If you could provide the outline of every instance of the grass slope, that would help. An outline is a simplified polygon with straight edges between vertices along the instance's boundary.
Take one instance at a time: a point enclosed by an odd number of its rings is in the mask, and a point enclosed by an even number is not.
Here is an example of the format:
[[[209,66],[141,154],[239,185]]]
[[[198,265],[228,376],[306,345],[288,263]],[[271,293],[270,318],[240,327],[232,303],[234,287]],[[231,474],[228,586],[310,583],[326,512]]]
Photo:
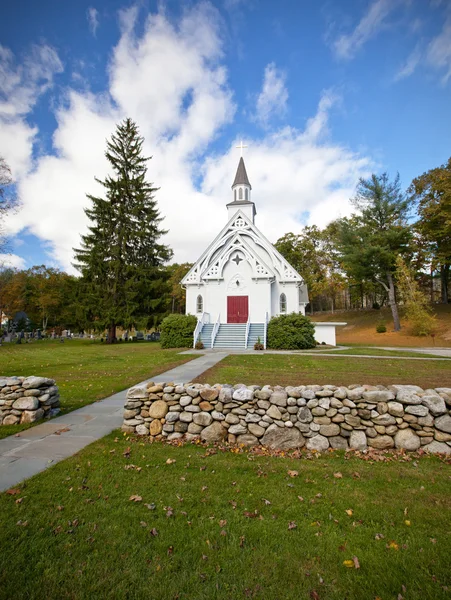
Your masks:
[[[357,383],[366,384],[414,384],[426,388],[451,386],[451,362],[446,359],[434,361],[408,360],[390,360],[390,358],[371,359],[340,356],[335,357],[296,355],[268,355],[230,355],[194,380],[197,382],[213,384],[217,382],[234,384],[239,383],[261,385],[268,384],[288,386],[288,385],[323,384],[348,385]]]
[[[345,327],[337,327],[337,343],[346,345],[351,344],[357,344],[386,346],[451,347],[451,304],[447,305],[434,305],[433,310],[438,320],[438,330],[435,338],[427,337],[419,337],[410,335],[408,322],[402,319],[402,328],[400,332],[393,332],[393,323],[390,309],[386,308],[379,310],[356,310],[322,314],[317,312],[311,317],[313,321],[321,322],[328,321],[348,323]],[[377,323],[381,317],[385,320],[388,332],[380,334],[376,332]]]
[[[111,435],[22,485],[13,495],[0,494],[0,598],[29,599],[115,599],[196,600],[252,598],[259,600],[285,599],[348,600],[405,598],[410,600],[439,599],[448,597],[451,498],[450,465],[434,457],[406,458],[380,463],[334,453],[311,459],[280,458],[210,450],[194,445],[175,447],[117,438]],[[356,556],[361,568],[347,568],[343,561],[352,561]]]
[[[58,341],[46,340],[45,341],[19,345],[9,344],[0,347],[0,377],[15,375],[32,375],[49,377],[55,379],[60,391],[62,414],[94,402],[131,386],[145,379],[191,360],[194,356],[184,356],[179,354],[180,350],[162,350],[157,343],[134,343],[109,345],[89,340],[70,340],[63,344]],[[0,426],[0,439],[26,428],[26,426]]]

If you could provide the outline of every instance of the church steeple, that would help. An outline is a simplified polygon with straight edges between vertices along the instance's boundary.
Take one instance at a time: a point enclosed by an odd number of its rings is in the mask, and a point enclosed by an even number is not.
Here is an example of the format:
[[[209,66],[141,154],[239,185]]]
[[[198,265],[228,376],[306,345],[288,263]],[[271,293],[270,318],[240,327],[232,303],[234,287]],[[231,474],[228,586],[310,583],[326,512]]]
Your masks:
[[[227,206],[229,214],[229,219],[238,210],[242,210],[254,223],[254,219],[256,212],[254,202],[251,202],[251,193],[252,187],[249,181],[246,170],[243,157],[241,155],[239,162],[235,178],[232,185],[233,199]]]

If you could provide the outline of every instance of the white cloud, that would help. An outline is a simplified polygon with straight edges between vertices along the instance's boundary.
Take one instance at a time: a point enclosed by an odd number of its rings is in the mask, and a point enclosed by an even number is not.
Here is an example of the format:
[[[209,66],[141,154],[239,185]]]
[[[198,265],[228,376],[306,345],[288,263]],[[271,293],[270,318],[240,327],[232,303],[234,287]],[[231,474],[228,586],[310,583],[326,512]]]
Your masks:
[[[451,15],[448,15],[443,25],[441,32],[434,38],[429,43],[426,53],[426,60],[428,64],[437,69],[446,71],[442,79],[442,81],[445,85],[451,77]]]
[[[0,154],[7,162],[11,168],[14,179],[25,175],[30,167],[33,143],[38,130],[29,124],[25,118],[32,109],[42,94],[52,87],[55,75],[63,70],[62,64],[55,50],[49,46],[45,44],[34,45],[19,65],[11,50],[0,45]]]
[[[225,206],[232,198],[230,188],[239,159],[234,140],[226,151],[204,157],[211,144],[233,120],[235,108],[224,65],[220,16],[210,4],[202,4],[186,11],[180,20],[174,23],[161,13],[150,15],[136,34],[137,8],[121,12],[121,37],[109,61],[109,91],[101,96],[69,89],[66,103],[56,110],[57,127],[53,137],[55,154],[39,157],[32,172],[21,179],[19,187],[23,208],[20,214],[9,219],[10,233],[15,234],[25,229],[49,244],[51,257],[70,270],[73,257],[72,248],[80,246],[80,234],[86,231],[87,219],[83,209],[88,203],[85,194],[102,192],[93,177],[103,178],[109,170],[104,156],[105,141],[114,132],[115,124],[127,115],[136,120],[145,139],[144,153],[154,157],[149,163],[148,178],[160,189],[156,195],[168,234],[166,240],[174,250],[177,262],[194,261],[224,225],[227,214]],[[330,92],[325,92],[319,102],[318,110],[302,130],[284,127],[260,139],[248,140],[249,151],[245,158],[258,213],[257,224],[272,241],[289,231],[299,231],[301,214],[310,213],[309,222],[323,225],[338,215],[350,213],[349,201],[359,176],[366,175],[370,167],[368,159],[330,141],[327,134],[329,113],[337,98]]]
[[[93,36],[95,37],[99,24],[98,15],[98,11],[97,9],[93,7],[89,7],[86,14],[90,31]]]
[[[377,35],[386,24],[386,20],[390,13],[397,7],[399,0],[373,0],[365,14],[351,33],[341,35],[333,43],[333,49],[337,57],[341,59],[352,59],[366,42]]]
[[[262,90],[257,99],[256,110],[256,120],[266,127],[270,119],[274,117],[281,117],[285,115],[287,110],[288,92],[285,84],[286,78],[285,73],[277,68],[274,62],[266,65]]]
[[[420,44],[418,43],[405,62],[396,74],[395,77],[395,81],[403,79],[412,75],[420,63],[422,58],[422,53]]]
[[[0,268],[11,268],[24,269],[26,265],[26,260],[21,257],[15,254],[4,254],[0,253]]]

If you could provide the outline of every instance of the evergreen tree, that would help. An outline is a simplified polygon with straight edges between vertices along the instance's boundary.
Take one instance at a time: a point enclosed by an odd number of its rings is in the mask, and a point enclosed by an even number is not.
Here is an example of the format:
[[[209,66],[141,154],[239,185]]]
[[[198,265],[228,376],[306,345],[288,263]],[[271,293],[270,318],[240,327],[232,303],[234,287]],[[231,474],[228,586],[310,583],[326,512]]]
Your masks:
[[[349,275],[358,281],[372,280],[381,284],[388,294],[388,303],[391,308],[395,331],[401,328],[395,292],[395,282],[396,260],[398,255],[408,252],[412,233],[407,221],[409,212],[410,202],[400,188],[399,174],[392,183],[385,172],[381,176],[373,174],[369,179],[360,179],[355,198],[351,201],[359,213],[338,221],[339,243],[343,265]]]
[[[167,275],[163,266],[172,256],[172,251],[158,240],[167,232],[160,228],[161,218],[154,195],[158,188],[153,187],[146,179],[148,158],[142,155],[143,138],[139,136],[138,126],[129,118],[118,125],[115,133],[107,143],[106,157],[111,165],[113,174],[106,177],[103,181],[96,179],[105,189],[105,198],[87,195],[93,206],[85,211],[91,222],[88,235],[82,236],[81,248],[75,250],[76,266],[81,272],[87,300],[86,308],[94,317],[98,328],[108,328],[108,340],[113,343],[116,339],[116,329],[118,325],[129,328],[138,324],[143,327],[158,323],[164,310]]]

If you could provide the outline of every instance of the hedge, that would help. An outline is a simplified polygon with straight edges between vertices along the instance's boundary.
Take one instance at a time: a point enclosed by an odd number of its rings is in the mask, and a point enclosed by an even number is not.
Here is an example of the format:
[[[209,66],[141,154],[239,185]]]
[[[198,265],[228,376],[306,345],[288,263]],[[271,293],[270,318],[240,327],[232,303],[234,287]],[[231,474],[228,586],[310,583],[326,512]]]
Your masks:
[[[161,328],[161,335],[160,342],[162,348],[179,348],[192,347],[193,343],[193,335],[197,322],[197,318],[192,315],[171,314],[162,321]]]
[[[308,318],[301,314],[292,313],[272,318],[268,323],[267,336],[267,347],[274,349],[305,349],[316,347],[315,336],[315,328],[312,322]]]

